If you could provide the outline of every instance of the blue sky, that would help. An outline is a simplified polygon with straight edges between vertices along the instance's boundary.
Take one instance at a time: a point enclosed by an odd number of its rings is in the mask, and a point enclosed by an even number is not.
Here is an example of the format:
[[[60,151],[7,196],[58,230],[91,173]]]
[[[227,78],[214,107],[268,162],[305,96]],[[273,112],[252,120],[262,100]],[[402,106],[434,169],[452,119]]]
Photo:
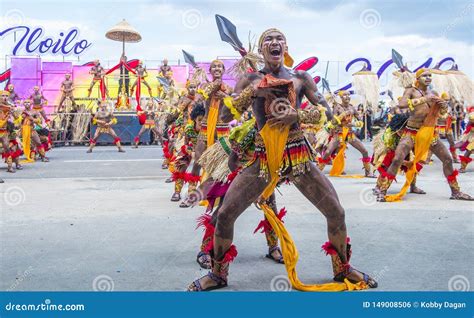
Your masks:
[[[389,60],[391,48],[396,48],[407,60],[416,64],[432,56],[435,61],[448,56],[454,57],[463,71],[473,77],[474,2],[461,0],[453,1],[428,0],[424,1],[351,1],[341,0],[307,1],[303,0],[203,1],[77,1],[73,3],[64,1],[0,1],[1,14],[4,18],[0,21],[1,31],[9,24],[21,22],[30,26],[43,26],[47,34],[56,37],[60,30],[67,30],[72,27],[80,28],[81,37],[93,42],[91,47],[81,58],[81,62],[99,58],[106,60],[117,60],[120,54],[121,44],[105,39],[105,32],[123,18],[132,24],[142,35],[143,39],[141,43],[127,45],[127,55],[131,58],[140,58],[155,64],[164,57],[174,60],[181,58],[181,48],[195,54],[196,60],[209,60],[219,56],[236,56],[231,46],[220,41],[214,18],[215,13],[223,15],[235,23],[242,41],[248,44],[248,34],[258,37],[262,31],[270,27],[277,27],[286,33],[291,53],[297,62],[308,56],[317,56],[323,61],[341,61],[339,68],[343,67],[347,61],[357,57],[365,57],[375,62]],[[0,57],[10,53],[13,43],[12,35],[1,39]],[[339,73],[337,63],[331,62],[330,73]],[[48,57],[55,60],[60,57]]]

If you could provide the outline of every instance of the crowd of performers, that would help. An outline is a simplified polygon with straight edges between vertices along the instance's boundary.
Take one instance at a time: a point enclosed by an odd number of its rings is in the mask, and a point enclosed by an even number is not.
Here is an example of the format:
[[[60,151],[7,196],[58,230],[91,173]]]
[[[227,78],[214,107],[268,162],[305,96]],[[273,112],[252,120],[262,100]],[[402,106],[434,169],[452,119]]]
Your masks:
[[[52,147],[51,131],[55,123],[49,118],[44,109],[48,102],[41,91],[40,86],[34,86],[31,95],[22,99],[16,92],[13,84],[8,84],[5,90],[1,90],[0,111],[0,152],[7,166],[7,172],[12,173],[23,169],[22,163],[30,163],[40,159],[44,162],[50,161],[46,154]],[[161,124],[157,121],[166,122],[166,117],[173,116],[173,112],[164,104],[171,104],[180,97],[174,83],[172,69],[168,64],[168,60],[164,58],[159,74],[163,83],[158,87],[157,102],[150,98],[146,104],[145,109],[137,114],[145,118],[143,126],[134,141],[136,148],[142,134],[148,130],[152,131],[155,137],[161,141],[163,129],[158,130],[159,126],[166,129],[165,124]],[[115,105],[111,105],[105,100],[97,100],[97,110],[93,117],[92,124],[96,126],[94,135],[90,140],[90,145],[87,152],[91,153],[101,135],[106,134],[112,136],[119,152],[125,152],[121,144],[121,140],[115,132],[112,126],[117,123],[114,113]],[[61,97],[55,113],[70,113],[76,109],[76,103],[74,95],[74,84],[71,78],[71,74],[65,74],[65,78],[61,83]],[[147,86],[151,98],[153,92],[146,80],[147,74],[146,68],[141,60],[133,70],[126,66],[126,57],[122,56],[120,64],[121,73],[131,71],[136,75],[136,79],[131,88],[130,96],[140,84]],[[109,98],[108,90],[104,82],[104,76],[113,69],[106,71],[101,65],[99,60],[96,60],[90,70],[92,80],[88,90],[88,98],[98,82],[101,90]],[[124,91],[128,102],[129,90],[129,79],[127,75],[119,80],[119,93]],[[5,182],[0,177],[0,183]],[[65,127],[70,130],[73,127]]]
[[[175,185],[169,199],[183,208],[204,204],[206,211],[198,220],[198,225],[204,228],[202,242],[196,249],[196,260],[200,267],[211,270],[207,274],[189,285],[188,291],[204,291],[227,287],[230,263],[238,254],[233,242],[235,221],[252,203],[264,212],[264,218],[254,231],[264,232],[268,248],[266,256],[277,263],[284,264],[293,287],[302,290],[352,290],[378,287],[375,279],[351,266],[351,244],[347,233],[344,212],[335,190],[325,172],[326,166],[330,166],[329,177],[375,178],[374,194],[379,202],[400,201],[405,193],[426,194],[417,184],[416,176],[430,159],[431,153],[441,160],[443,172],[454,200],[474,200],[461,190],[453,163],[460,161],[460,172],[466,172],[474,146],[474,107],[467,107],[467,126],[457,142],[453,138],[452,123],[458,116],[453,112],[459,110],[459,101],[430,89],[432,70],[422,68],[415,73],[405,70],[413,78],[390,112],[388,125],[373,138],[374,151],[371,155],[353,131],[365,125],[360,109],[351,103],[351,95],[347,90],[324,96],[318,92],[315,82],[308,73],[287,68],[290,59],[285,35],[277,29],[267,29],[258,40],[258,60],[243,59],[240,65],[249,65],[239,72],[235,88],[230,87],[221,79],[226,70],[223,61],[213,60],[209,68],[210,79],[204,79],[198,71],[187,81],[185,94],[155,102],[151,99],[138,113],[143,125],[132,146],[138,147],[141,135],[149,129],[163,146],[164,160],[162,168],[169,170],[170,176],[166,181]],[[275,190],[282,183],[292,183],[327,219],[329,240],[321,247],[331,259],[335,284],[306,285],[299,281],[296,271],[297,252],[282,220],[286,213],[285,208],[277,209]],[[35,159],[34,151],[42,160],[47,161],[45,153],[49,146],[42,131],[48,123],[42,107],[44,100],[38,90],[28,99],[22,102],[24,109],[15,109],[9,101],[15,93],[13,89],[2,92],[0,126],[0,138],[9,172],[22,168],[17,158],[29,147],[28,158]],[[88,151],[92,151],[100,134],[110,134],[114,139],[119,151],[125,151],[112,127],[116,120],[105,102],[99,102],[99,108],[92,121],[98,126]],[[348,175],[345,171],[345,154],[350,144],[361,154],[362,175]],[[399,172],[404,172],[406,180],[401,192],[392,195],[387,192]],[[91,72],[94,76],[89,93],[105,71],[96,63]],[[169,77],[171,71],[165,62],[162,73]],[[66,77],[63,93],[70,94],[70,87]],[[444,135],[449,143],[449,150],[440,139]],[[146,70],[137,68],[136,72],[141,74]],[[455,150],[462,150],[463,154],[458,156]],[[133,91],[139,84],[133,83]]]
[[[222,61],[214,60],[209,69],[211,79],[204,82],[192,77],[187,84],[187,92],[172,108],[175,114],[166,121],[167,129],[161,135],[165,160],[162,168],[169,169],[170,177],[166,182],[174,182],[174,190],[170,198],[184,208],[203,204],[207,210],[198,220],[198,225],[204,228],[202,241],[197,251],[196,261],[201,267],[210,270],[208,274],[190,284],[188,291],[211,290],[227,286],[230,264],[237,254],[233,241],[235,221],[251,204],[255,204],[266,215],[255,230],[265,233],[268,249],[266,256],[278,263],[285,264],[292,286],[302,290],[334,290],[374,288],[378,285],[374,279],[350,265],[351,249],[344,219],[344,210],[331,183],[323,171],[329,164],[329,177],[375,178],[374,195],[379,202],[399,201],[408,190],[415,194],[426,194],[416,185],[416,176],[424,165],[430,161],[430,152],[440,159],[453,200],[474,200],[471,196],[461,191],[453,164],[459,160],[461,164],[460,172],[465,172],[474,146],[474,107],[467,108],[467,126],[456,144],[451,126],[458,116],[459,102],[430,90],[431,70],[422,69],[410,74],[413,80],[390,111],[388,125],[373,137],[374,153],[370,154],[354,131],[364,126],[364,120],[360,110],[351,103],[351,95],[347,90],[324,96],[319,93],[311,77],[305,71],[291,71],[284,66],[288,52],[284,33],[270,28],[261,35],[258,46],[263,68],[240,73],[235,89],[222,82],[222,76],[226,70]],[[287,210],[277,208],[274,191],[282,182],[294,184],[303,194],[327,219],[329,240],[321,247],[332,260],[334,280],[345,284],[304,285],[296,275],[294,246],[281,221]],[[350,144],[361,154],[362,175],[346,175],[345,152]],[[397,175],[404,172],[406,177],[405,185],[397,195],[390,195],[386,192]],[[441,135],[449,141],[449,150],[440,139]],[[189,188],[184,196],[183,189],[186,183]],[[458,157],[456,150],[465,151]]]
[[[7,166],[7,172],[12,173],[23,169],[22,163],[35,161],[39,159],[44,162],[48,162],[47,152],[52,148],[52,144],[48,127],[50,122],[43,108],[47,101],[41,92],[39,87],[35,86],[31,95],[27,98],[20,101],[17,93],[15,92],[14,85],[10,84],[7,89],[0,91],[0,148],[2,156]],[[0,177],[0,183],[5,182]]]

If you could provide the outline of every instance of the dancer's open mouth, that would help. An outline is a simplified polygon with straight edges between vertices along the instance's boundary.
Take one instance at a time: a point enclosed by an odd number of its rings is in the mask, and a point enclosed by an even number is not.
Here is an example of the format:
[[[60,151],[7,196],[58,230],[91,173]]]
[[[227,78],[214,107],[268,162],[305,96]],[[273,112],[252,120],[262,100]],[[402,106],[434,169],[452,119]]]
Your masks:
[[[270,49],[270,54],[275,57],[279,57],[281,54],[281,47],[277,46],[279,47],[274,47]]]

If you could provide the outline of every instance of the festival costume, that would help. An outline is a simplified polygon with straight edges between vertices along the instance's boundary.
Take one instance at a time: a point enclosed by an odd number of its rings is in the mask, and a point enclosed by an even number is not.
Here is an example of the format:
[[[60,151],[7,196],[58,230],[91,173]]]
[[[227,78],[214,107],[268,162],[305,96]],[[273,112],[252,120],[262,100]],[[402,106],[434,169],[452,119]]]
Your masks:
[[[10,90],[10,86],[8,92],[9,93],[8,100],[10,104],[10,105],[14,106],[16,103],[16,102],[20,100],[20,96],[16,93],[13,87]],[[12,85],[11,83],[9,86]]]
[[[140,84],[144,84],[148,89],[148,91],[151,98],[152,94],[152,89],[151,87],[146,80],[146,78],[148,75],[146,69],[146,68],[139,64],[136,68],[135,70],[137,77],[137,78],[133,84],[131,90],[131,95],[133,95],[135,87]]]
[[[203,144],[206,149],[214,144],[219,138],[227,136],[229,134],[230,128],[228,123],[223,121],[220,117],[221,113],[221,108],[224,107],[224,102],[216,96],[217,92],[222,92],[227,95],[232,94],[232,88],[222,82],[212,82],[207,84],[203,90],[198,90],[198,92],[206,101],[207,107],[207,113],[202,120],[197,142]],[[191,200],[191,195],[197,188],[199,180],[204,181],[202,177],[197,174],[191,174],[192,181],[189,182],[188,191],[189,195],[181,205],[183,207],[191,205],[190,198]],[[218,63],[223,65],[222,61],[216,60],[211,63]],[[204,170],[203,174],[206,178]]]
[[[75,98],[74,100],[72,85],[73,87],[73,81],[69,79],[70,80],[65,79],[61,84],[61,88],[63,89],[59,104],[59,109],[62,109],[62,105],[68,96],[71,102],[71,106],[75,107]],[[71,110],[66,108],[65,112],[71,112]]]
[[[469,163],[472,162],[472,158],[470,156],[474,150],[474,108],[472,105],[468,110],[468,117],[469,121],[467,126],[458,144],[461,151],[465,151],[465,154],[459,156],[461,163],[460,173],[464,173]]]
[[[174,147],[174,143],[176,138],[175,127],[176,121],[180,113],[174,107],[168,106],[160,115],[160,120],[161,126],[163,133],[163,154],[164,160],[162,165],[162,169],[169,169],[172,174],[173,171],[169,168],[170,163],[174,160],[174,154],[175,150]]]
[[[444,137],[448,139],[449,145],[449,150],[453,159],[454,163],[459,163],[459,159],[454,146],[453,124],[457,123],[456,122],[456,118],[448,113],[440,117],[435,127],[435,134],[436,138]]]
[[[308,172],[313,156],[309,145],[304,136],[303,132],[298,123],[282,128],[271,127],[265,121],[261,130],[256,134],[254,155],[246,167],[260,159],[260,171],[259,176],[270,182],[261,195],[262,200],[269,199],[280,179],[291,173],[296,177]],[[268,204],[262,203],[261,207],[269,223],[279,238],[282,245],[283,256],[290,281],[295,289],[310,291],[337,291],[367,288],[368,276],[364,274],[364,280],[354,284],[345,278],[353,270],[349,263],[349,256],[346,262],[342,262],[336,250],[327,242],[324,246],[333,259],[334,278],[338,281],[344,281],[344,285],[333,283],[318,285],[306,285],[300,282],[295,269],[298,256],[294,243],[282,223]],[[236,247],[232,244],[221,260],[215,259],[211,249],[211,270],[207,275],[216,285],[205,290],[221,288],[227,286],[228,273],[230,262],[236,257],[237,253]],[[287,88],[287,96],[292,108],[296,103],[296,94],[291,80],[279,79],[267,74],[265,74],[258,87],[274,87]],[[252,90],[252,87],[244,89],[234,105],[228,105],[232,113],[238,112],[243,103],[239,102]],[[272,114],[272,100],[265,99],[265,109],[253,109],[260,112],[264,115],[258,118],[266,118]],[[200,284],[200,280],[196,280],[189,286],[188,291],[200,291],[204,290]],[[347,250],[350,257],[350,245]]]
[[[408,114],[396,114],[393,121],[389,125],[387,128],[376,135],[373,140],[374,149],[374,153],[372,157],[372,163],[381,176],[393,181],[392,175],[386,171],[391,165],[395,155],[395,151],[402,137],[415,134],[412,129],[406,128],[406,123],[408,118]],[[413,164],[414,156],[413,152],[410,152],[404,160],[400,168],[405,174]],[[416,175],[411,184],[411,191],[415,193],[423,194],[426,193],[416,187]],[[379,186],[384,186],[377,183],[374,191],[379,193],[380,189]],[[417,163],[417,171],[419,172],[423,166],[421,163]],[[381,177],[377,180],[383,180]],[[393,125],[395,121],[399,121]]]
[[[325,129],[325,126],[327,122],[326,109],[322,105],[312,106],[316,108],[319,112],[314,118],[307,118],[307,124],[302,124],[301,126],[304,132],[306,139],[310,141],[311,145],[316,151],[321,150],[328,138],[324,138],[324,137],[328,137],[327,132]],[[323,138],[321,135],[325,135]]]
[[[352,130],[351,126],[353,121],[355,120],[354,126],[360,128],[363,126],[363,122],[356,120],[354,115],[344,112],[338,116],[334,116],[333,120],[327,124],[327,128],[330,132],[330,140],[337,138],[339,142],[339,149],[335,155],[327,153],[321,158],[318,158],[318,168],[322,171],[326,165],[330,163],[333,160],[331,169],[329,175],[336,177],[348,177],[357,178],[364,177],[357,175],[343,176],[345,164],[345,152],[347,148],[347,144],[358,139]],[[371,176],[371,166],[370,164],[371,160],[369,156],[361,158],[366,177]]]
[[[11,131],[9,131],[9,147],[12,159],[16,166],[16,170],[22,170],[22,167],[19,161],[20,156],[24,154],[21,147],[20,134],[22,121],[22,117],[20,113],[14,111],[13,115],[14,119],[11,126]]]
[[[209,99],[209,108],[207,118],[203,119],[202,126],[199,136],[199,140],[201,140],[206,143],[206,148],[211,146],[216,140],[220,138],[228,135],[230,130],[228,123],[222,121],[219,117],[219,110],[221,106],[221,100],[214,96],[215,92],[219,91],[219,90],[226,93],[230,93],[232,90],[229,86],[223,83],[219,85],[215,83],[210,83],[206,88],[203,94],[204,98]]]
[[[396,202],[401,200],[421,169],[423,163],[426,159],[430,147],[435,145],[439,142],[439,137],[436,133],[435,126],[436,121],[439,115],[446,114],[448,108],[440,108],[439,104],[434,104],[429,107],[429,112],[425,118],[420,128],[406,126],[401,137],[400,141],[406,138],[411,138],[413,143],[414,156],[413,163],[406,172],[406,180],[402,188],[399,193],[392,195],[386,195],[388,189],[396,176],[387,172],[380,174],[377,181],[377,187],[379,191],[377,195],[377,201]],[[452,193],[451,199],[455,199],[461,193],[457,180],[458,171],[454,169],[452,174],[446,177]],[[425,92],[421,91],[415,84],[415,88],[422,96],[416,99],[408,99],[408,106],[412,111],[419,105],[426,103]],[[419,70],[416,75],[417,80],[425,70]]]
[[[121,140],[115,133],[112,128],[112,125],[116,124],[117,120],[112,113],[108,113],[105,117],[94,117],[92,124],[97,125],[96,134],[107,134],[114,138],[114,143],[117,147],[120,153],[125,151],[122,149]],[[91,137],[88,153],[91,153],[93,148],[96,146],[97,140]]]
[[[88,89],[88,95],[86,96],[90,97],[93,87],[97,84],[95,83],[99,82],[100,93],[102,97],[102,99],[104,99],[106,94],[108,97],[108,91],[105,85],[105,83],[103,79],[103,74],[105,73],[105,69],[100,65],[95,65],[91,67],[90,72],[93,76],[93,78],[90,85]]]
[[[188,195],[195,191],[197,184],[200,180],[200,176],[185,172],[191,163],[193,156],[195,147],[197,143],[199,132],[196,120],[191,118],[191,114],[197,101],[200,100],[199,95],[194,95],[188,94],[180,99],[177,106],[179,113],[177,120],[174,123],[173,131],[176,136],[176,153],[169,165],[170,171],[172,174],[171,180],[175,182],[175,189],[171,201],[177,201],[181,200],[181,190],[185,183],[189,183],[188,188]],[[181,202],[180,207],[187,207],[187,205]]]
[[[178,149],[172,164],[173,168],[172,178],[175,183],[174,193],[171,201],[179,201],[181,198],[180,193],[185,183],[189,183],[188,191],[188,195],[192,193],[196,188],[195,186],[200,180],[200,176],[195,176],[190,173],[186,172],[187,169],[191,163],[193,156],[194,150],[199,132],[196,128],[196,123],[191,120],[184,128],[184,135],[177,144],[176,150]]]
[[[145,119],[143,125],[140,130],[138,134],[134,139],[135,148],[138,148],[138,146],[140,142],[140,138],[142,134],[149,130],[153,131],[155,135],[155,138],[159,138],[160,134],[157,124],[157,120],[159,117],[159,115],[157,111],[156,112],[154,106],[150,109],[147,105],[147,109],[144,111],[137,111],[137,115],[139,118],[143,115]]]
[[[22,143],[22,147],[26,158],[26,162],[33,162],[36,160],[36,156],[39,155],[42,161],[48,161],[46,154],[47,149],[49,149],[49,145],[46,143],[42,143],[40,134],[39,133],[42,129],[40,116],[35,112],[30,110],[24,109],[22,116],[22,125],[21,129]],[[44,130],[42,134],[45,134]]]
[[[0,141],[3,146],[2,158],[4,159],[9,171],[12,171],[13,158],[13,154],[9,146],[10,142],[9,141],[9,131],[8,133],[9,120],[11,113],[11,109],[10,105],[0,102]]]
[[[232,129],[228,137],[222,137],[214,144],[205,151],[200,158],[199,163],[208,176],[214,181],[210,188],[206,198],[209,203],[206,211],[202,216],[198,218],[198,227],[204,227],[204,233],[201,245],[200,250],[197,256],[197,261],[202,268],[210,269],[210,252],[212,248],[212,240],[214,235],[215,225],[219,211],[219,207],[223,200],[233,180],[238,173],[247,162],[253,158],[255,149],[255,138],[257,131],[254,117],[241,125]],[[281,256],[281,251],[278,245],[278,238],[275,232],[265,217],[258,225],[254,232],[255,233],[259,231],[265,234],[268,250],[266,257],[271,259],[278,263],[284,264],[283,257],[273,257],[272,254],[277,250]],[[283,208],[278,213],[274,196],[268,200],[268,203],[281,220],[287,211]],[[235,171],[231,171],[229,166],[230,155],[234,152],[238,158],[237,167]]]

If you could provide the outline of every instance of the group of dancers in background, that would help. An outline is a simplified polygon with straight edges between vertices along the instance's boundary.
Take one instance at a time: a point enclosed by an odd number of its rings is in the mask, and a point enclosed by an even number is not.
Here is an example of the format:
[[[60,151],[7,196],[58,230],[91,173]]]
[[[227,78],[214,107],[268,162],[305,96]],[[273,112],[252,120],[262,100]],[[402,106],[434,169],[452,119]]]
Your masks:
[[[18,170],[23,170],[22,163],[30,163],[39,159],[44,162],[49,162],[46,153],[53,148],[52,133],[57,127],[58,114],[73,112],[77,106],[74,94],[74,84],[70,74],[65,74],[65,78],[61,83],[61,97],[55,113],[48,116],[44,108],[48,103],[39,86],[34,86],[31,95],[25,98],[20,97],[13,84],[8,84],[5,90],[1,90],[0,111],[0,151],[7,166],[7,172],[14,173]],[[154,136],[159,136],[163,130],[158,131],[155,121],[166,116],[168,108],[164,107],[165,103],[169,104],[180,96],[175,87],[171,68],[168,64],[168,60],[164,58],[159,75],[164,83],[158,87],[157,102],[150,98],[144,110],[140,111],[138,115],[146,118],[138,135],[135,139],[136,147],[141,135],[148,130],[152,130]],[[96,125],[94,136],[90,139],[88,153],[92,152],[98,138],[103,134],[111,135],[120,152],[124,152],[120,139],[112,127],[117,121],[113,114],[116,106],[105,100],[98,99],[91,125]],[[88,90],[89,97],[94,86],[98,83],[108,96],[108,91],[103,82],[106,70],[100,65],[100,61],[96,60],[90,70],[92,80]],[[143,84],[148,87],[150,96],[152,96],[152,89],[145,79],[147,75],[143,62],[139,61],[133,71],[138,75],[131,88],[131,95],[139,84]],[[128,75],[119,81],[120,89],[127,87],[126,95],[129,96],[129,80]],[[129,70],[124,68],[121,63],[121,73]],[[122,57],[122,61],[126,62],[126,57]],[[62,127],[69,130],[74,127]],[[0,183],[5,182],[0,177]],[[88,129],[89,125],[83,128]]]
[[[14,89],[14,85],[10,84],[7,89],[0,91],[0,143],[2,156],[7,166],[7,172],[12,173],[23,169],[22,162],[32,162],[38,159],[44,162],[48,162],[49,160],[46,154],[52,147],[52,143],[49,132],[47,128],[50,121],[43,107],[47,101],[44,97],[38,86],[33,87],[33,92],[29,97],[21,100],[20,107],[18,103],[19,98]],[[0,183],[5,182],[0,177]]]

